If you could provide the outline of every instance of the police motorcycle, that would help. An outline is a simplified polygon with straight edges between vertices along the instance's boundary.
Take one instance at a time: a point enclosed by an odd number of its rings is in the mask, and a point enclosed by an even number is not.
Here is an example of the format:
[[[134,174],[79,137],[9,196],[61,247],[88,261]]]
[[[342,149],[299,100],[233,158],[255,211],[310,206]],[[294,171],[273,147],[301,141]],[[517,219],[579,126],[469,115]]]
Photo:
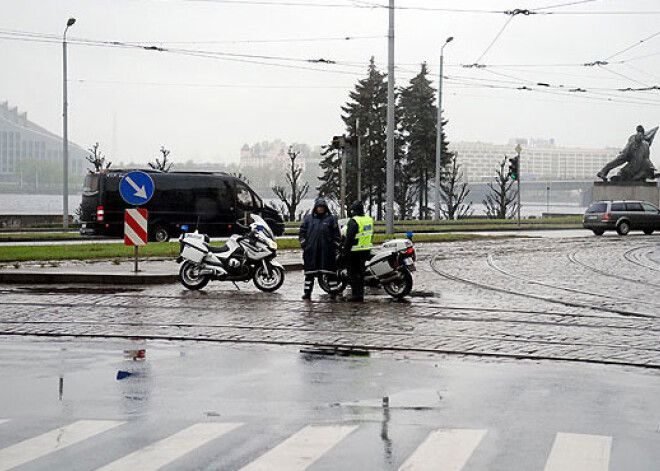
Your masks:
[[[415,263],[416,255],[413,242],[409,239],[395,239],[384,242],[377,250],[371,251],[369,260],[365,263],[365,286],[381,286],[392,297],[396,299],[402,299],[411,292],[413,285],[412,272],[416,271]],[[344,255],[338,250],[337,261],[338,269],[336,275],[323,274],[319,279],[319,285],[326,293],[334,295],[343,292],[348,283],[348,273],[344,259]],[[339,220],[341,235],[345,238],[348,219]]]
[[[251,214],[252,221],[245,235],[232,234],[224,246],[219,247],[211,246],[207,235],[196,232],[182,234],[179,239],[180,245],[180,254],[176,261],[181,264],[179,271],[179,279],[184,286],[192,291],[204,288],[211,280],[224,281],[252,281],[259,290],[266,292],[272,292],[280,288],[284,281],[285,275],[283,266],[275,260],[277,247],[274,234],[269,226],[259,215]]]

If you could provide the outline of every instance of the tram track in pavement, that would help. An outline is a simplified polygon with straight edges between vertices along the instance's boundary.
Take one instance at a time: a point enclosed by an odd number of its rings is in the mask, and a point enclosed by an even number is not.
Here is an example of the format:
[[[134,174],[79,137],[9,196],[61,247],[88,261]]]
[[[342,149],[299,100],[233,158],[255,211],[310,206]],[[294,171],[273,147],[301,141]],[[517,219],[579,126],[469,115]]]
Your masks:
[[[498,342],[530,347],[532,352],[536,352],[539,347],[595,348],[600,347],[628,354],[632,352],[647,353],[659,353],[659,348],[632,347],[628,345],[596,344],[592,342],[568,342],[509,338],[503,339],[492,336],[435,334],[426,336],[462,341],[472,345],[467,349],[450,349],[419,346],[386,345],[364,342],[347,342],[341,343],[322,341],[308,341],[300,339],[237,339],[217,337],[205,334],[184,333],[170,334],[149,334],[133,332],[123,334],[118,332],[92,332],[80,333],[49,331],[40,332],[15,330],[10,332],[0,330],[0,336],[15,337],[70,338],[129,340],[191,341],[224,344],[242,344],[255,345],[353,349],[357,351],[380,352],[401,352],[454,355],[487,358],[497,358],[538,361],[542,360],[624,366],[638,367],[656,370],[660,370],[660,363],[627,361],[610,358],[582,358],[577,355],[566,357],[559,355],[543,355],[531,353],[512,353],[504,351],[475,351],[473,342],[483,342],[487,344]],[[375,331],[347,331],[308,329],[309,333],[352,334],[362,334],[395,337],[408,337],[411,333]],[[242,326],[243,329],[251,331],[291,331],[300,332],[300,328],[288,327],[266,327]],[[121,326],[131,328],[164,327],[158,324],[143,324],[125,323]],[[107,327],[106,323],[90,322],[77,322],[91,326]],[[181,324],[183,329],[187,326],[208,329],[210,325]],[[237,325],[228,328],[237,329]],[[53,323],[43,323],[49,325]]]
[[[578,252],[572,252],[567,255],[570,262],[599,275],[620,280],[623,281],[646,285],[649,286],[660,287],[660,283],[654,283],[650,281],[637,278],[633,278],[620,275],[592,266],[580,260],[579,260],[577,256]]]
[[[629,262],[637,266],[639,266],[655,272],[660,272],[660,267],[656,266],[658,264],[650,265],[641,262],[639,252],[643,250],[647,250],[654,246],[643,246],[641,247],[637,247],[629,250],[624,253],[624,258]]]
[[[513,273],[504,269],[497,265],[493,255],[489,254],[487,258],[488,265],[494,270],[504,275],[527,283],[541,286],[557,290],[567,291],[574,294],[585,295],[600,298],[610,299],[616,301],[626,301],[660,307],[660,303],[649,300],[642,300],[635,298],[631,298],[619,295],[612,295],[604,293],[589,291],[558,285],[524,277]]]
[[[482,289],[510,295],[523,297],[539,301],[571,307],[591,309],[596,311],[607,312],[621,316],[654,319],[660,318],[658,315],[634,311],[606,307],[604,306],[575,301],[562,300],[554,298],[528,293],[522,292],[518,290],[509,289],[484,283],[455,275],[438,269],[436,264],[437,255],[431,259],[431,267],[435,273],[447,279],[477,287]],[[591,293],[582,293],[587,294],[595,295]]]

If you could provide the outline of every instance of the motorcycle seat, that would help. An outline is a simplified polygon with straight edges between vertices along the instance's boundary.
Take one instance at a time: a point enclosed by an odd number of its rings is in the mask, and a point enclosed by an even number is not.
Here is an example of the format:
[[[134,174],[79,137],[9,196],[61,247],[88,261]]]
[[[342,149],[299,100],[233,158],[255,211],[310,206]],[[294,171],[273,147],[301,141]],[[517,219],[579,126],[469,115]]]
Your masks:
[[[225,245],[219,247],[208,245],[208,248],[211,253],[217,253],[215,254],[222,253],[229,251],[231,249]]]

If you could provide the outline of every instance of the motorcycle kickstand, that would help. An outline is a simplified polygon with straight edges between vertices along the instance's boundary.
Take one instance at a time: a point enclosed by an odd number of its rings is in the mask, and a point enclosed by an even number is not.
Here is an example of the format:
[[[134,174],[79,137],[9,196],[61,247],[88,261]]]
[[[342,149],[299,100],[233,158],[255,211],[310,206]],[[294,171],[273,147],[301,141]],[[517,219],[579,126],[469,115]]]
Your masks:
[[[232,281],[233,284],[238,291],[240,291],[240,287],[237,285],[235,281]]]

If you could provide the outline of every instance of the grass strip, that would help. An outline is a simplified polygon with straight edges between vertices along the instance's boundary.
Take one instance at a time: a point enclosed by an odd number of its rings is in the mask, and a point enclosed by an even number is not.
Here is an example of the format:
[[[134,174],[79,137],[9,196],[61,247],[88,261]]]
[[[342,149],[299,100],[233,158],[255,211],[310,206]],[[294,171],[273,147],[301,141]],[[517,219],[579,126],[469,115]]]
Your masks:
[[[80,260],[103,259],[117,259],[130,258],[134,256],[134,248],[120,243],[116,244],[80,244],[33,246],[0,246],[0,263],[31,261]],[[139,248],[139,258],[176,258],[179,254],[179,244],[174,242],[166,243],[150,243],[146,246]],[[414,236],[414,243],[439,242],[450,242],[467,240],[500,238],[504,236],[487,236],[468,234],[420,234]],[[295,239],[278,239],[278,246],[280,250],[300,249],[299,241]],[[373,237],[376,245],[388,239],[406,237],[401,234],[392,235],[378,234]],[[212,245],[222,245],[222,243],[216,243]]]

